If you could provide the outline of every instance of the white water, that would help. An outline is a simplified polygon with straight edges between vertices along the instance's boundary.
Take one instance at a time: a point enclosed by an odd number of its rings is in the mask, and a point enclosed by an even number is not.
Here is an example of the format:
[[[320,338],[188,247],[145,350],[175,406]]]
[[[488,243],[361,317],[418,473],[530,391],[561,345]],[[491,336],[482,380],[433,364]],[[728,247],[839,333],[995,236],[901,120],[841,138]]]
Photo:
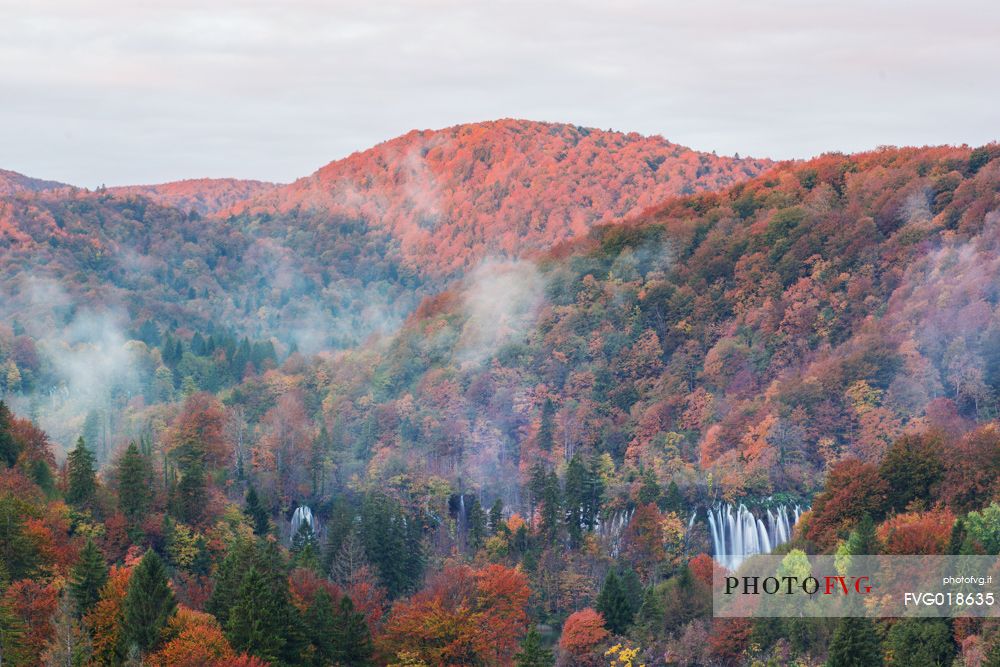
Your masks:
[[[294,540],[295,536],[298,532],[300,528],[304,523],[308,525],[311,530],[316,534],[317,530],[315,518],[311,510],[308,506],[303,505],[296,508],[291,519],[291,539]]]
[[[714,556],[717,562],[729,569],[734,570],[750,555],[770,553],[775,547],[789,541],[793,528],[801,514],[801,508],[796,505],[792,510],[782,504],[774,511],[766,510],[766,517],[756,517],[742,504],[735,508],[730,504],[716,506],[708,511],[708,522],[712,540]]]

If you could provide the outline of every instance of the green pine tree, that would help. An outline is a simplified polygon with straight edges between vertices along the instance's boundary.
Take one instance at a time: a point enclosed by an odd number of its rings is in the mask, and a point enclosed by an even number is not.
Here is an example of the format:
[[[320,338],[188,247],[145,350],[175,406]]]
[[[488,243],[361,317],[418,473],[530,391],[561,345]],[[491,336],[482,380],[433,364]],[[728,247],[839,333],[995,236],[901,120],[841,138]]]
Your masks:
[[[503,504],[502,500],[498,498],[492,506],[489,512],[489,524],[491,533],[495,534],[497,531],[501,530],[501,526],[505,527],[503,511]]]
[[[854,530],[851,533],[847,542],[847,547],[850,554],[855,555],[878,555],[882,551],[882,546],[876,535],[876,527],[871,515],[865,514]]]
[[[303,522],[297,532],[293,537],[292,548],[293,560],[294,566],[320,571],[320,551],[318,539],[312,528],[307,522]]]
[[[335,641],[334,637],[337,619],[332,599],[326,588],[320,587],[316,593],[312,603],[307,609],[304,616],[304,622],[307,636],[313,648],[311,664],[320,667],[327,665],[335,664]]]
[[[643,594],[641,605],[635,618],[635,625],[645,638],[655,638],[662,634],[666,616],[666,611],[661,597],[653,587],[648,587]]]
[[[176,489],[176,512],[182,522],[192,525],[197,525],[201,520],[204,514],[204,510],[207,500],[207,487],[204,466],[200,458],[195,457],[186,463],[181,479]]]
[[[603,616],[605,620],[605,627],[614,634],[623,635],[631,625],[634,616],[632,604],[628,599],[625,591],[617,574],[613,570],[607,575],[596,603],[596,608]]]
[[[553,667],[555,663],[554,657],[552,651],[543,647],[541,643],[541,638],[536,627],[533,626],[529,631],[522,642],[520,647],[520,651],[515,657],[515,663],[516,667]]]
[[[830,646],[827,667],[881,667],[883,660],[881,642],[871,619],[863,617],[844,617],[839,622],[834,632]]]
[[[542,410],[537,438],[538,447],[542,450],[548,452],[552,450],[554,443],[554,419],[556,411],[554,403],[551,399],[546,398]]]
[[[334,664],[347,665],[354,667],[369,667],[374,665],[374,643],[367,623],[363,614],[356,610],[350,597],[344,595],[341,599],[339,605],[339,612],[336,617],[333,635]]]
[[[0,399],[0,462],[5,463],[7,467],[13,467],[16,462],[21,450],[21,445],[14,436],[12,431],[13,423],[13,415],[4,402]]]
[[[169,586],[166,570],[160,558],[153,550],[148,550],[132,573],[123,605],[122,614],[122,636],[126,646],[135,646],[143,653],[147,653],[155,649],[161,640],[163,631],[176,609],[176,602],[173,592]]]
[[[244,509],[244,513],[250,521],[255,535],[262,536],[266,535],[270,533],[270,523],[268,513],[261,502],[254,486],[250,485],[246,497],[246,505]]]
[[[948,623],[942,619],[904,618],[894,623],[888,633],[886,640],[886,652],[892,656],[893,664],[906,665],[950,665],[955,656],[956,649]]]
[[[482,546],[485,541],[487,530],[487,515],[483,510],[478,498],[473,498],[467,510],[467,529],[468,545],[473,554]]]
[[[150,475],[148,461],[141,454],[135,442],[131,442],[119,462],[117,467],[118,485],[118,500],[119,508],[125,516],[130,525],[136,525],[144,516],[151,500]]]
[[[570,460],[566,469],[564,489],[565,518],[566,528],[573,548],[578,548],[582,540],[583,531],[585,522],[584,515],[587,490],[588,472],[579,455],[575,454]]]
[[[278,662],[284,652],[285,644],[284,631],[287,619],[283,617],[288,608],[281,599],[275,596],[275,592],[269,584],[269,577],[252,565],[243,578],[235,604],[230,610],[226,630],[227,637],[236,650],[248,653],[269,662]]]
[[[107,580],[109,571],[103,555],[89,537],[80,553],[79,561],[71,571],[70,591],[76,604],[77,613],[82,616],[87,613],[100,598],[100,592]]]

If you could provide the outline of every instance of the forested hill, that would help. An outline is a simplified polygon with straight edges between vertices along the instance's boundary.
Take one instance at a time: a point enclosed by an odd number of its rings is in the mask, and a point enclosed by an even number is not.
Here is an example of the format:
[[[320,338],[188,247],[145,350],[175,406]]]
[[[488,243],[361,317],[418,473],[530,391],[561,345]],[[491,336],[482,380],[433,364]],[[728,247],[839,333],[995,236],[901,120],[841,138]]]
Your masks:
[[[486,256],[517,257],[526,250],[546,249],[555,243],[583,235],[592,225],[628,217],[670,196],[719,189],[757,175],[772,164],[769,160],[731,158],[700,152],[654,137],[560,124],[508,119],[462,125],[434,131],[416,131],[331,163],[310,176],[232,207],[232,212],[248,212],[253,216],[282,214],[291,211],[318,211],[364,221],[397,241],[401,260],[408,269],[427,275],[452,275],[475,265]]]
[[[512,501],[539,460],[559,469],[574,455],[608,455],[620,472],[608,501],[628,505],[644,471],[665,487],[671,481],[695,499],[761,497],[780,492],[807,498],[832,464],[848,456],[878,463],[889,444],[903,433],[935,426],[956,433],[996,417],[1000,385],[1000,314],[998,310],[1000,151],[995,146],[974,151],[964,148],[888,149],[857,155],[832,155],[782,167],[720,193],[673,199],[630,225],[601,227],[536,264],[522,261],[485,267],[453,290],[426,300],[387,349],[357,351],[300,376],[305,399],[323,407],[324,424],[341,429],[353,452],[364,452],[367,479],[442,475]]]
[[[483,261],[447,289],[423,298],[398,330],[347,350],[295,354],[269,335],[245,336],[218,315],[191,316],[197,306],[221,299],[238,324],[302,302],[301,280],[339,270],[361,257],[395,257],[384,282],[410,294],[401,246],[365,246],[371,226],[355,219],[336,222],[357,246],[338,266],[288,224],[289,246],[281,245],[277,215],[254,212],[219,219],[108,193],[19,194],[3,200],[3,270],[9,278],[28,268],[31,282],[11,282],[11,301],[37,308],[4,316],[0,329],[0,650],[10,664],[127,664],[137,656],[152,665],[546,665],[604,665],[618,655],[653,665],[846,664],[944,664],[1000,655],[1000,637],[987,625],[930,619],[713,619],[710,584],[716,566],[705,511],[729,500],[747,504],[760,518],[798,503],[809,508],[777,550],[795,554],[961,554],[1000,553],[1000,146],[981,147],[893,148],[782,165],[724,190],[670,198],[630,221],[599,225],[541,255]],[[292,209],[283,220],[332,224],[319,207]],[[303,250],[275,274],[257,252]],[[57,462],[51,436],[75,443],[65,463]],[[122,311],[97,311],[92,304],[114,297]],[[63,281],[33,277],[39,266]]]

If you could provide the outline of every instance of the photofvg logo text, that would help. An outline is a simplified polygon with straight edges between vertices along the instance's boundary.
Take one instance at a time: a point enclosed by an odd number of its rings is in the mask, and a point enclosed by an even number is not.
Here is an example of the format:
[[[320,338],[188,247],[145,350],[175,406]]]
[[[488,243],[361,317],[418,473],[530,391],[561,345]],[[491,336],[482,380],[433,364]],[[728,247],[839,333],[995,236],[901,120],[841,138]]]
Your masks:
[[[744,560],[735,572],[718,564],[713,573],[713,613],[720,617],[837,617],[848,616],[895,617],[1000,617],[1000,556],[899,556],[833,555],[811,556],[798,550],[784,555],[758,555]]]
[[[794,576],[729,576],[725,577],[725,594],[757,595],[762,593],[768,595],[792,595],[796,594],[817,595],[866,595],[872,592],[869,576],[859,576],[825,575],[821,577],[809,576],[802,578]]]

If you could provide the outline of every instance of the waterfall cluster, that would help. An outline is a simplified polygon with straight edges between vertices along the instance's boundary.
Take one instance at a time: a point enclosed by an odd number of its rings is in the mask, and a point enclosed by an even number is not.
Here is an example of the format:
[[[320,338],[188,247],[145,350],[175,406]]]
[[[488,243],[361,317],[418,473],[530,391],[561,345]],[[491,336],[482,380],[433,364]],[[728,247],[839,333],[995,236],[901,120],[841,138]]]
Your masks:
[[[790,509],[782,504],[773,511],[767,508],[766,516],[756,517],[742,503],[737,507],[726,503],[708,511],[708,522],[711,534],[715,560],[727,568],[735,571],[749,555],[770,553],[775,547],[788,541],[791,537],[793,527],[801,515],[801,510],[798,505]]]
[[[290,528],[291,528],[291,538],[294,539],[303,524],[306,524],[313,533],[317,533],[317,528],[315,518],[311,510],[308,506],[303,505],[296,508],[292,516]]]

